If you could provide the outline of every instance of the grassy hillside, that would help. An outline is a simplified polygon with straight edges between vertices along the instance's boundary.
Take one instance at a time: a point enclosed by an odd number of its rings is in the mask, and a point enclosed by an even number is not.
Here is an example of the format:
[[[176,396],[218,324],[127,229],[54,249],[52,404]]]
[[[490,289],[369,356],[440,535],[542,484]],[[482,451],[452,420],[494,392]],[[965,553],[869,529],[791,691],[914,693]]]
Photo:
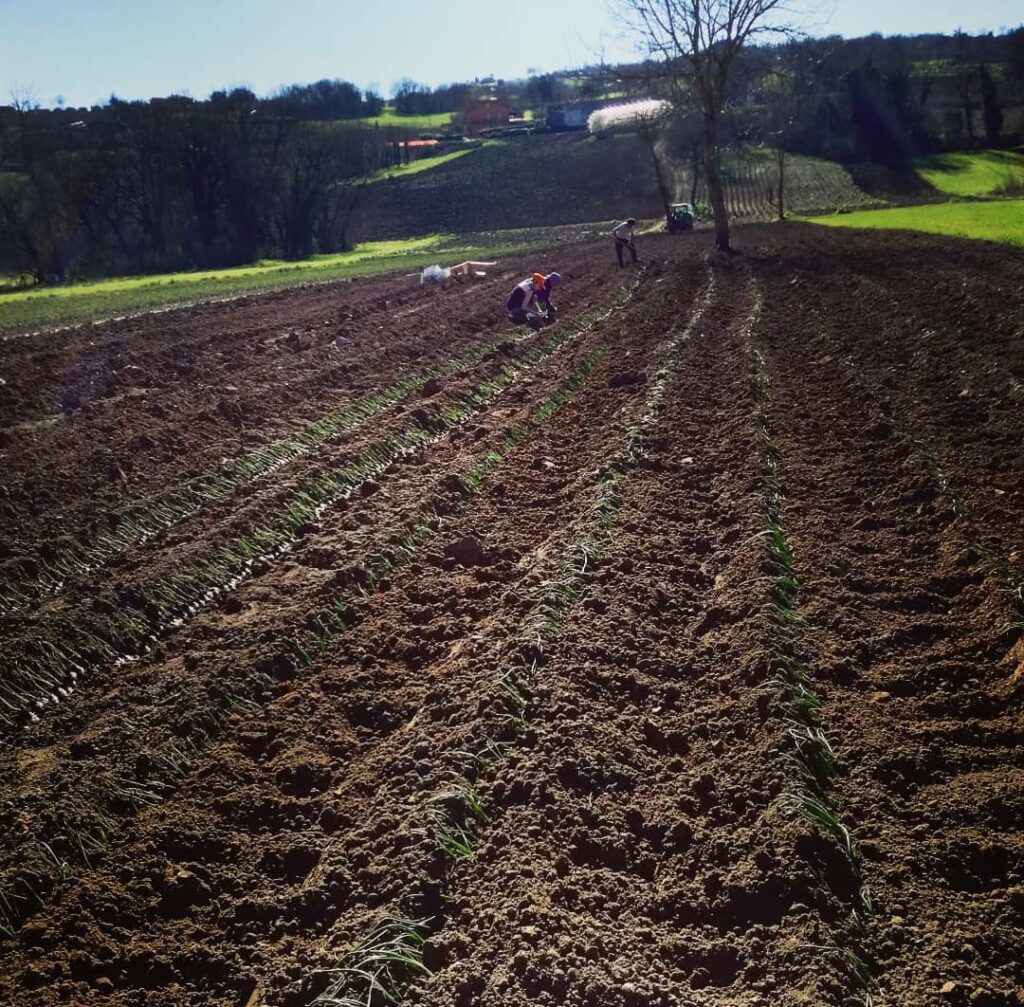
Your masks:
[[[956,237],[979,239],[1005,243],[1024,247],[1024,199],[987,202],[949,203],[868,211],[815,218],[811,222],[836,227],[913,230]]]
[[[445,153],[421,158],[405,163],[378,170],[367,178],[368,184],[373,184],[390,181],[403,177],[437,169],[443,165],[472,153],[479,148],[471,146],[467,146]]]
[[[915,168],[920,176],[939,191],[957,196],[1017,195],[1024,193],[1024,151],[986,150],[971,152],[956,152],[925,157],[915,160]]]
[[[378,117],[348,121],[360,125],[378,125],[382,127],[395,127],[428,131],[443,129],[451,124],[453,116],[452,112],[416,115],[400,115],[391,104],[386,104]]]
[[[315,257],[299,262],[269,261],[238,268],[119,278],[63,286],[0,291],[0,329],[30,330],[46,328],[94,318],[113,317],[204,300],[223,299],[261,291],[402,270],[416,271],[439,260],[484,259],[509,252],[509,248],[484,236],[476,236],[487,245],[472,243],[473,235],[461,240],[454,236],[436,234],[408,241],[366,243],[349,252]]]

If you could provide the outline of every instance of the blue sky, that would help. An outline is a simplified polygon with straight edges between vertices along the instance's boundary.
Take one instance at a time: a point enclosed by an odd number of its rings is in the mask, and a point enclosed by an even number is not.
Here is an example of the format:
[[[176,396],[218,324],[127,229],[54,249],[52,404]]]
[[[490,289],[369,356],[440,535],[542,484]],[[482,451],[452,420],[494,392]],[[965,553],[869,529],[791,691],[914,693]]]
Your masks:
[[[126,99],[185,93],[201,99],[215,89],[245,84],[263,96],[286,84],[339,76],[364,88],[374,85],[386,95],[402,76],[433,85],[493,74],[499,77],[524,76],[529,68],[546,71],[595,62],[602,52],[608,59],[629,59],[635,51],[632,41],[623,35],[609,12],[610,0],[567,0],[543,3],[496,3],[485,0],[363,0],[304,0],[290,4],[265,0],[104,0],[49,0],[38,6],[19,0],[0,0],[0,105],[14,93],[48,106],[61,94],[71,106],[99,103],[114,93]],[[905,34],[929,31],[997,31],[1024,22],[1021,0],[869,0],[832,0],[830,14],[814,15],[813,34]]]

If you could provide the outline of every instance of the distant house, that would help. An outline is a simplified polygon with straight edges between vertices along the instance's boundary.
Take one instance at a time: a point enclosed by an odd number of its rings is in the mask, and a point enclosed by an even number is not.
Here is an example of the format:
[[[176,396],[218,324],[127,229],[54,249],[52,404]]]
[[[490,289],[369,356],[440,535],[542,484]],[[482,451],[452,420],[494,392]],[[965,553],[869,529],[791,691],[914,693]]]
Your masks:
[[[420,138],[422,139],[400,140],[391,141],[397,153],[397,162],[410,161],[436,154],[440,142],[435,138]]]
[[[468,135],[476,135],[484,129],[506,126],[510,117],[511,108],[509,102],[503,99],[469,100],[464,107],[464,114],[465,130]]]
[[[549,129],[554,130],[586,129],[590,113],[613,103],[607,100],[592,100],[578,102],[554,104],[548,106],[546,120],[546,124]]]

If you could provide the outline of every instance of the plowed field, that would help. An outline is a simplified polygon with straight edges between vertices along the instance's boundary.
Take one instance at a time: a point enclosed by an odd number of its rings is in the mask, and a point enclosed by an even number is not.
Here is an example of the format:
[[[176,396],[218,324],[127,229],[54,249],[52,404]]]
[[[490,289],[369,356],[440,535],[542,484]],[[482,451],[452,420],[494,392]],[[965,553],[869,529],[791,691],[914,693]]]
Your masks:
[[[605,241],[507,261],[487,280],[423,291],[391,277],[294,291],[0,342],[0,1004],[274,1007],[374,1004],[630,1007],[894,1004],[1021,1007],[1024,988],[1024,254],[994,247],[794,226],[736,231],[743,255],[720,260],[703,237],[643,239],[639,268],[619,271]],[[502,303],[513,282],[534,268],[560,269],[559,322],[536,334],[507,327]]]

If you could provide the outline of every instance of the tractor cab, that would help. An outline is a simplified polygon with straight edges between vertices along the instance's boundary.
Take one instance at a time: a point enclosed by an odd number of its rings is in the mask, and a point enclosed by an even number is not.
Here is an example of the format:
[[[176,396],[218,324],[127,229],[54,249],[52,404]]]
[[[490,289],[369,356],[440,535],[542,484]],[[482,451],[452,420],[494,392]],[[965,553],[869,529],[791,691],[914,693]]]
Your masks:
[[[692,230],[694,223],[694,209],[690,203],[672,203],[667,220],[667,229],[669,233],[677,233]]]

